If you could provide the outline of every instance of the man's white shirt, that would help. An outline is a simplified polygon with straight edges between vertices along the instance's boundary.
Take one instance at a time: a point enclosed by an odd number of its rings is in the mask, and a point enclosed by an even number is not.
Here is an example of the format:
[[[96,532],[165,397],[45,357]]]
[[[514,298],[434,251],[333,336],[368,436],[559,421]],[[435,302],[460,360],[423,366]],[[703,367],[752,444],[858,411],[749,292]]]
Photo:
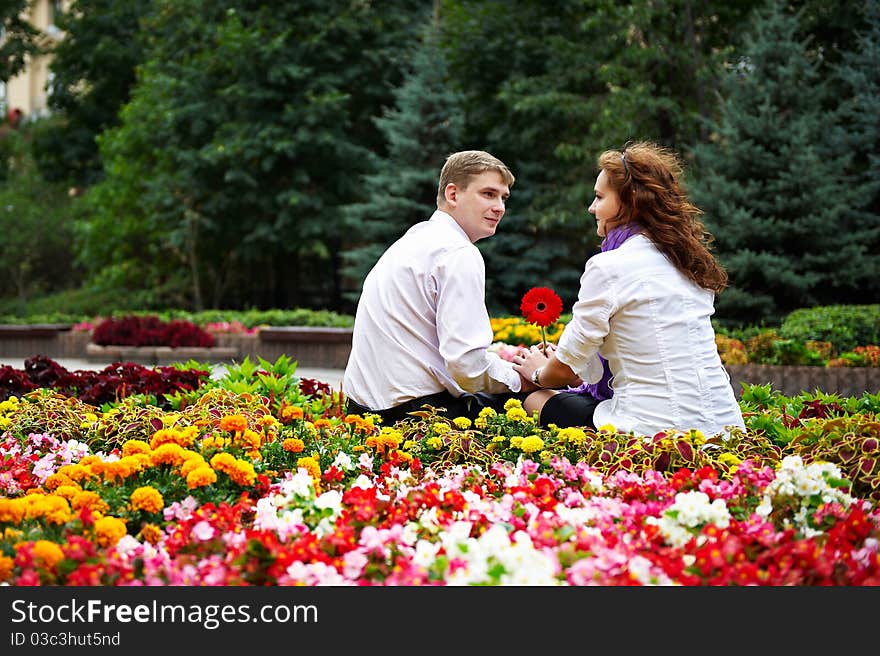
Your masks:
[[[451,215],[437,209],[429,220],[414,225],[383,254],[366,278],[356,313],[352,349],[343,379],[343,393],[359,404],[375,410],[383,410],[416,398],[447,390],[454,396],[477,391],[496,393],[520,391],[521,380],[510,363],[487,351],[492,342],[493,333],[485,303],[485,267],[481,253]]]

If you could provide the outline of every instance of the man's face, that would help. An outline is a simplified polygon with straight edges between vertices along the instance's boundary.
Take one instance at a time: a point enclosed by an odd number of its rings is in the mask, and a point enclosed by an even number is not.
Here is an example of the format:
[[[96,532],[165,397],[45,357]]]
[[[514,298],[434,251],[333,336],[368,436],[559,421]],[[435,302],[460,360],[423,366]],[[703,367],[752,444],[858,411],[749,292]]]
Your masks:
[[[508,185],[504,181],[502,175],[496,171],[485,171],[471,180],[467,187],[463,189],[452,183],[447,186],[445,192],[446,206],[445,211],[451,215],[465,232],[472,243],[495,234],[497,226],[505,212],[505,205],[510,193]]]

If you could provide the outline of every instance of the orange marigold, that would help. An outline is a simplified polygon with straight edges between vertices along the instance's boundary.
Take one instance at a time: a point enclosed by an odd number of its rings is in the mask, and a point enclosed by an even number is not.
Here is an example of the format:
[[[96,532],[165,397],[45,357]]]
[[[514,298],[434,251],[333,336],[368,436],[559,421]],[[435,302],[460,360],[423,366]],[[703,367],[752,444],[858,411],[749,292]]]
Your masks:
[[[110,516],[100,517],[95,523],[94,527],[96,535],[96,540],[100,546],[105,547],[115,546],[120,539],[128,533],[124,521],[118,518]]]
[[[200,487],[204,487],[212,484],[217,481],[217,476],[215,471],[206,465],[194,469],[186,475],[186,481],[188,489],[192,489]]]
[[[289,438],[282,441],[282,446],[284,450],[292,453],[299,453],[303,451],[305,446],[304,442],[300,439],[296,438]]]
[[[138,453],[148,453],[152,449],[146,441],[133,439],[126,442],[122,445],[122,456],[129,456]]]
[[[161,539],[163,534],[160,528],[154,524],[145,524],[142,528],[140,533],[143,540],[155,546]]]
[[[46,540],[38,540],[33,544],[32,551],[32,555],[37,566],[47,569],[54,569],[58,562],[64,559],[64,555],[63,551],[59,545],[53,542]]]
[[[282,419],[287,421],[294,420],[299,420],[303,419],[304,415],[304,411],[301,407],[295,406],[285,405],[281,411],[281,415]]]
[[[159,513],[164,507],[164,500],[160,492],[151,486],[143,486],[134,490],[130,497],[130,503],[133,510],[142,510],[151,513]]]
[[[11,579],[14,569],[14,560],[7,556],[0,555],[0,582],[5,582]]]
[[[247,419],[242,415],[228,415],[221,418],[220,425],[221,430],[230,432],[243,431],[247,429]]]

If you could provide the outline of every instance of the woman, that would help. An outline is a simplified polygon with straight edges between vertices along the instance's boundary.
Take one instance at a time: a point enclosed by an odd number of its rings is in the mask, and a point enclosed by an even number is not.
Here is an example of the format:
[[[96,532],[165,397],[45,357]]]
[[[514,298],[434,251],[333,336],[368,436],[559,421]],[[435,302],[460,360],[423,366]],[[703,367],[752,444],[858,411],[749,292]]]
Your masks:
[[[710,318],[714,311],[714,296],[726,287],[727,275],[707,247],[712,238],[699,219],[701,211],[689,201],[681,183],[682,167],[675,153],[647,141],[604,152],[599,158],[594,200],[588,210],[597,220],[597,234],[603,238],[602,251],[587,260],[572,318],[561,335],[557,347],[545,355],[537,347],[514,356],[514,369],[540,389],[527,396],[524,407],[528,413],[538,411],[541,425],[598,427],[611,423],[618,431],[650,435],[668,429],[698,429],[706,435],[727,434],[732,426],[745,430],[741,411],[718,353]]]

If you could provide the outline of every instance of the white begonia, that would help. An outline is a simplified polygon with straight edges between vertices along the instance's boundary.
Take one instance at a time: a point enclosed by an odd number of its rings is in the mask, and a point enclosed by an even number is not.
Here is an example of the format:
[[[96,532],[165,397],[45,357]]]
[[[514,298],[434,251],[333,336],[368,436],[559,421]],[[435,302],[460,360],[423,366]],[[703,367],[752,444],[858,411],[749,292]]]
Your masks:
[[[646,517],[646,523],[657,525],[667,542],[673,546],[681,548],[696,534],[698,529],[707,524],[713,524],[719,528],[727,528],[730,523],[730,514],[723,500],[716,499],[710,503],[708,495],[700,491],[678,492],[673,503],[659,518]]]
[[[360,474],[357,478],[352,484],[352,487],[358,487],[364,490],[368,490],[374,487],[372,480],[364,474]]]
[[[823,533],[809,526],[809,518],[815,510],[814,497],[818,496],[823,503],[839,503],[847,509],[855,499],[841,489],[829,485],[826,478],[841,479],[842,475],[838,466],[825,462],[813,462],[805,466],[801,457],[797,455],[784,457],[777,470],[776,477],[766,488],[760,504],[755,512],[760,516],[766,518],[773,512],[773,499],[801,499],[800,505],[794,513],[793,521],[783,518],[783,526],[788,527],[793,525],[807,537],[812,537]]]
[[[435,561],[441,545],[427,540],[418,540],[415,545],[415,552],[412,558],[412,562],[416,565],[423,568],[428,569],[432,566]]]
[[[305,468],[299,468],[295,474],[289,475],[289,477],[282,481],[280,486],[282,494],[288,497],[292,495],[307,499],[312,497],[314,493],[314,485],[311,476]]]
[[[330,490],[320,495],[315,501],[315,506],[320,509],[329,509],[333,511],[334,516],[338,516],[342,508],[342,493],[337,490]]]
[[[340,450],[337,454],[332,464],[332,465],[337,467],[339,469],[350,471],[355,467],[354,463],[351,457],[345,452]]]

